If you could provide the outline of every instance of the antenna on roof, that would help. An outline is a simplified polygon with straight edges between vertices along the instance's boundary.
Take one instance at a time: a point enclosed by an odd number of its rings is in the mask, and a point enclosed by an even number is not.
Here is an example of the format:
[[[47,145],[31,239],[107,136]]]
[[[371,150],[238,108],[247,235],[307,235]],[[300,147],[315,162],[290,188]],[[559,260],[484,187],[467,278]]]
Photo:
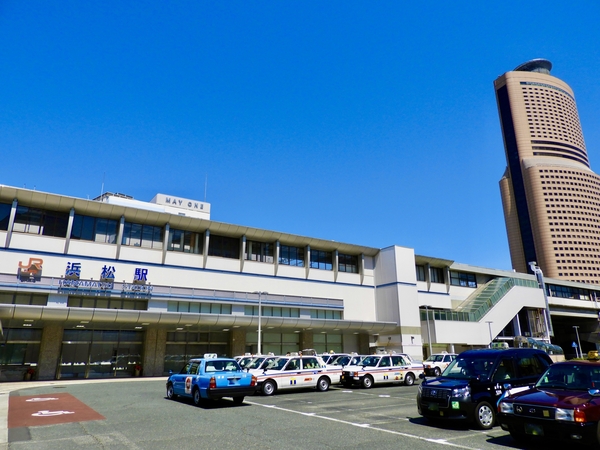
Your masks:
[[[100,195],[102,196],[104,193],[105,176],[105,172],[104,171],[103,176],[101,187],[101,191]]]

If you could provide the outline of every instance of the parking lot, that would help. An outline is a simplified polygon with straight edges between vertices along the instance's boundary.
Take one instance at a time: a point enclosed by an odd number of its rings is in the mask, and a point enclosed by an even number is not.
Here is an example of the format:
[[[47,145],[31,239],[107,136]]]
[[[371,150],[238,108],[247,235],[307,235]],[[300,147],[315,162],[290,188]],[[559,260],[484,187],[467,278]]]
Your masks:
[[[434,425],[419,416],[415,404],[417,386],[388,386],[369,389],[347,389],[335,386],[328,392],[303,390],[266,397],[258,395],[246,398],[244,405],[238,406],[227,400],[197,408],[187,400],[168,401],[165,397],[165,379],[81,384],[57,383],[12,392],[11,397],[32,396],[37,399],[48,397],[54,398],[73,397],[95,411],[101,418],[51,425],[8,428],[8,449],[31,448],[33,444],[39,449],[75,449],[84,446],[89,449],[237,448],[284,449],[328,448],[335,449],[387,449],[410,448],[415,450],[445,448],[480,449],[519,448],[504,431],[497,427],[489,431],[480,431],[458,423]],[[45,401],[40,410],[47,411],[52,409]]]

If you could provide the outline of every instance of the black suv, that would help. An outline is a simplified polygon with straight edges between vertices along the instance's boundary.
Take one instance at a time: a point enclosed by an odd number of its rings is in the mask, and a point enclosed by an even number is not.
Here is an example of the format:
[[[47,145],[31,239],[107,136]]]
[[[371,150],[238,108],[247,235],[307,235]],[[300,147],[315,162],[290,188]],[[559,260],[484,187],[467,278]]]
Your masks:
[[[497,402],[504,391],[515,387],[533,385],[553,362],[544,351],[527,348],[510,348],[508,349],[488,349],[470,350],[462,353],[448,366],[440,377],[424,381],[420,384],[417,399],[418,412],[424,417],[437,420],[446,419],[461,419],[473,422],[481,429],[490,429],[495,423]]]

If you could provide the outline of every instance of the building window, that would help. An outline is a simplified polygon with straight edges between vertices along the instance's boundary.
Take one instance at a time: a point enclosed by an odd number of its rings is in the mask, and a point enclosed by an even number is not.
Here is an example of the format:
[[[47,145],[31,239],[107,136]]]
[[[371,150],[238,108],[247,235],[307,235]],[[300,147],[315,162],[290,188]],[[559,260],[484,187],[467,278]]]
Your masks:
[[[305,263],[305,257],[304,248],[281,245],[280,247],[279,264],[301,267],[304,267]]]
[[[280,307],[262,306],[261,316],[276,317],[289,317],[296,318],[300,316],[300,312],[299,308]],[[258,316],[258,306],[245,306],[244,314],[251,316]]]
[[[8,229],[8,225],[10,217],[11,210],[12,208],[10,204],[8,204],[0,203],[0,230],[7,231]]]
[[[47,295],[34,294],[24,293],[0,293],[0,304],[30,305],[41,306],[47,306]]]
[[[416,265],[416,271],[417,281],[426,281],[425,268],[425,266],[421,265]]]
[[[444,269],[440,268],[432,267],[430,269],[431,278],[431,282],[434,283],[444,283]]]
[[[102,297],[83,296],[79,297],[69,296],[67,303],[67,307],[88,308],[115,309],[136,310],[140,310],[144,311],[147,310],[148,301],[142,300],[126,299]]]
[[[240,240],[236,238],[221,236],[211,234],[209,240],[209,244],[208,255],[234,259],[238,259],[240,251]]]
[[[71,239],[83,240],[103,243],[116,244],[117,228],[117,220],[105,219],[75,214],[71,234]]]
[[[161,227],[126,222],[124,228],[122,243],[123,245],[140,247],[158,249],[162,249],[163,243],[163,231]]]
[[[576,299],[581,300],[590,300],[591,296],[589,290],[584,289],[565,286],[553,285],[548,285],[547,288],[551,296],[555,297],[564,298]]]
[[[173,251],[198,254],[202,252],[203,247],[202,234],[178,229],[171,229],[169,233],[169,240],[167,248],[169,251]]]
[[[313,268],[323,270],[332,270],[332,252],[328,252],[319,250],[311,250],[310,255],[310,267]]]
[[[476,278],[474,274],[451,271],[450,274],[450,279],[451,285],[467,287],[476,288],[477,286]]]
[[[270,263],[274,263],[273,249],[273,245],[274,244],[248,240],[246,243],[246,248],[245,259],[254,261]]]
[[[342,311],[324,310],[310,309],[311,318],[317,319],[336,320],[341,320],[342,318]]]
[[[53,212],[49,211],[21,206],[18,206],[13,227],[13,231],[18,232],[65,238],[68,224],[68,213]]]
[[[183,312],[187,313],[210,314],[222,314],[231,315],[231,305],[227,304],[196,302],[185,302],[168,302],[167,308],[168,312]]]
[[[358,273],[358,257],[354,255],[338,254],[338,270],[341,272]]]

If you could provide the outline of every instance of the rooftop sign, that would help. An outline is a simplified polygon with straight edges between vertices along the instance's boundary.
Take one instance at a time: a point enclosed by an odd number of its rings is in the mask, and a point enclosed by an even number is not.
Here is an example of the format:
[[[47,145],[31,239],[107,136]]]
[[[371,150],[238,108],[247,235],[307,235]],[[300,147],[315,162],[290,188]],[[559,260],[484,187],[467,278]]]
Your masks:
[[[170,206],[188,210],[210,213],[210,204],[205,202],[177,197],[169,195],[161,194],[157,194],[150,202],[153,203],[166,206]]]

